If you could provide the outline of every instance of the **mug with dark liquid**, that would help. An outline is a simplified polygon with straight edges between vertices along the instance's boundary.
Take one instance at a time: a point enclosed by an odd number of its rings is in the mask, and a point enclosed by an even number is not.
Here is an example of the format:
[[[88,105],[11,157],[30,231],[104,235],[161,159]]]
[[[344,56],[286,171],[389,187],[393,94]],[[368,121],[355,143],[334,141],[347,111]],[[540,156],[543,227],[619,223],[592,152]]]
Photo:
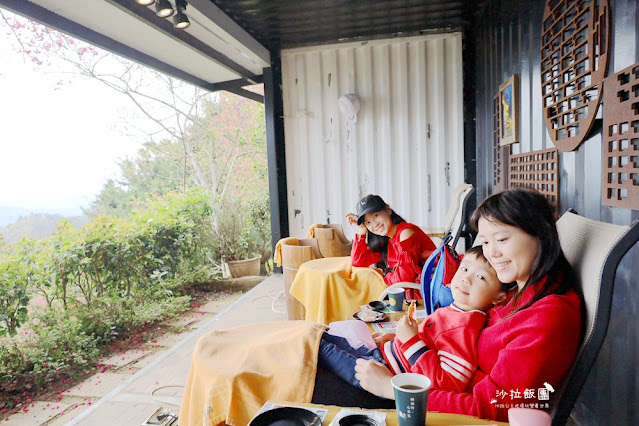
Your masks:
[[[404,373],[394,376],[391,381],[394,389],[397,415],[399,426],[424,426],[426,417],[428,393],[431,383],[430,379],[424,375],[413,373]]]

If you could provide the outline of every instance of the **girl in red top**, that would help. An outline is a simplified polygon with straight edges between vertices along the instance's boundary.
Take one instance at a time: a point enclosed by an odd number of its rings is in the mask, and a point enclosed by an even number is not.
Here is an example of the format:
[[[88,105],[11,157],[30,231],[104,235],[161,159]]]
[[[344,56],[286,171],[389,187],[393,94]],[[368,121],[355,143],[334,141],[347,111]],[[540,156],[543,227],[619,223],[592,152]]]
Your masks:
[[[429,393],[428,409],[434,411],[468,414],[487,419],[507,420],[508,409],[520,404],[536,404],[536,408],[548,408],[554,404],[552,391],[558,388],[575,358],[579,345],[581,325],[581,301],[573,287],[570,267],[561,250],[552,209],[542,195],[536,192],[521,190],[510,190],[491,196],[482,203],[473,214],[471,222],[483,244],[484,253],[501,282],[517,282],[517,288],[512,297],[488,311],[488,323],[479,336],[477,343],[478,367],[464,392],[433,390]],[[394,398],[388,369],[376,361],[357,360],[356,376],[362,387],[375,395],[390,399]]]
[[[430,238],[417,226],[406,222],[385,203],[382,198],[376,195],[369,194],[360,200],[357,205],[357,214],[350,213],[345,217],[351,225],[356,227],[356,233],[351,252],[352,266],[365,267],[376,264],[385,271],[384,280],[389,285],[399,282],[419,282],[423,264],[430,254],[436,247]]]

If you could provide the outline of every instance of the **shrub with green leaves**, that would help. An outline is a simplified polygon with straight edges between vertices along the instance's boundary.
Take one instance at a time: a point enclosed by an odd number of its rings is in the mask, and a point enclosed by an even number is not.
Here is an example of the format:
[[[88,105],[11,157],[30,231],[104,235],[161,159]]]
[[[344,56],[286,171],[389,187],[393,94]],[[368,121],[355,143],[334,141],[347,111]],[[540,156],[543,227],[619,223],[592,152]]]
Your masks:
[[[32,281],[35,274],[34,256],[31,247],[34,245],[24,242],[16,246],[14,251],[3,250],[0,254],[0,336],[14,336],[18,328],[27,320],[28,306],[30,298],[29,295],[29,285]]]
[[[209,194],[194,188],[184,193],[172,193],[148,200],[127,217],[99,216],[80,230],[63,221],[53,236],[44,240],[25,240],[15,245],[5,245],[0,248],[0,395],[11,395],[40,388],[50,381],[76,373],[94,365],[102,349],[114,341],[129,336],[151,323],[168,318],[189,308],[190,297],[183,292],[193,284],[209,281],[220,274],[219,217],[218,206],[212,206]],[[266,204],[253,202],[236,208],[242,212],[242,230],[238,236],[243,248],[258,251],[269,246],[270,234],[267,199]]]

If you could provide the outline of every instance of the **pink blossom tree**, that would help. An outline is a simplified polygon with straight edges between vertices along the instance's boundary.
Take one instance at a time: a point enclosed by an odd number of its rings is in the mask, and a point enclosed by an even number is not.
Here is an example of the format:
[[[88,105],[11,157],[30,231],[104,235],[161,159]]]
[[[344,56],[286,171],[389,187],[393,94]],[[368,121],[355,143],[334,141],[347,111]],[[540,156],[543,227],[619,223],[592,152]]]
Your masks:
[[[189,169],[189,182],[183,182],[184,187],[194,185],[204,188],[211,196],[213,210],[212,221],[216,228],[218,208],[229,198],[263,195],[267,192],[264,118],[263,105],[232,94],[212,93],[89,44],[51,28],[7,12],[0,11],[5,30],[12,38],[14,48],[37,68],[56,71],[61,77],[59,84],[61,89],[70,82],[62,77],[71,74],[94,80],[129,99],[139,113],[137,117],[124,117],[128,125],[133,124],[141,118],[152,125],[153,130],[145,132],[152,144],[167,139],[180,143]]]

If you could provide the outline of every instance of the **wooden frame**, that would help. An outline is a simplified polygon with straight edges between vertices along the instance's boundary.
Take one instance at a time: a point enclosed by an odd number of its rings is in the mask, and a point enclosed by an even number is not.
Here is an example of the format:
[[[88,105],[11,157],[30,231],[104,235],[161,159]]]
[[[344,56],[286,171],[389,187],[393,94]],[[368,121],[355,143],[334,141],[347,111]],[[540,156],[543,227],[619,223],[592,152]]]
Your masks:
[[[603,94],[603,128],[602,137],[603,141],[602,172],[602,205],[639,210],[639,61],[609,77],[604,80],[605,90]]]
[[[593,126],[602,95],[602,81],[606,72],[610,50],[611,30],[608,0],[546,0],[546,4],[541,29],[542,33],[541,42],[540,72],[543,115],[547,130],[554,145],[563,152],[573,151],[584,141]]]
[[[501,119],[500,118],[500,103],[499,94],[493,99],[493,190],[493,194],[503,191],[509,187],[508,181],[510,161],[509,159],[512,151],[512,145],[502,146],[500,142]]]
[[[519,142],[519,77],[515,73],[499,86],[499,139],[502,146]]]
[[[535,151],[514,155],[510,155],[509,162],[508,184],[510,189],[524,188],[535,190],[544,195],[557,213],[559,208],[559,151],[555,148],[545,150]]]

